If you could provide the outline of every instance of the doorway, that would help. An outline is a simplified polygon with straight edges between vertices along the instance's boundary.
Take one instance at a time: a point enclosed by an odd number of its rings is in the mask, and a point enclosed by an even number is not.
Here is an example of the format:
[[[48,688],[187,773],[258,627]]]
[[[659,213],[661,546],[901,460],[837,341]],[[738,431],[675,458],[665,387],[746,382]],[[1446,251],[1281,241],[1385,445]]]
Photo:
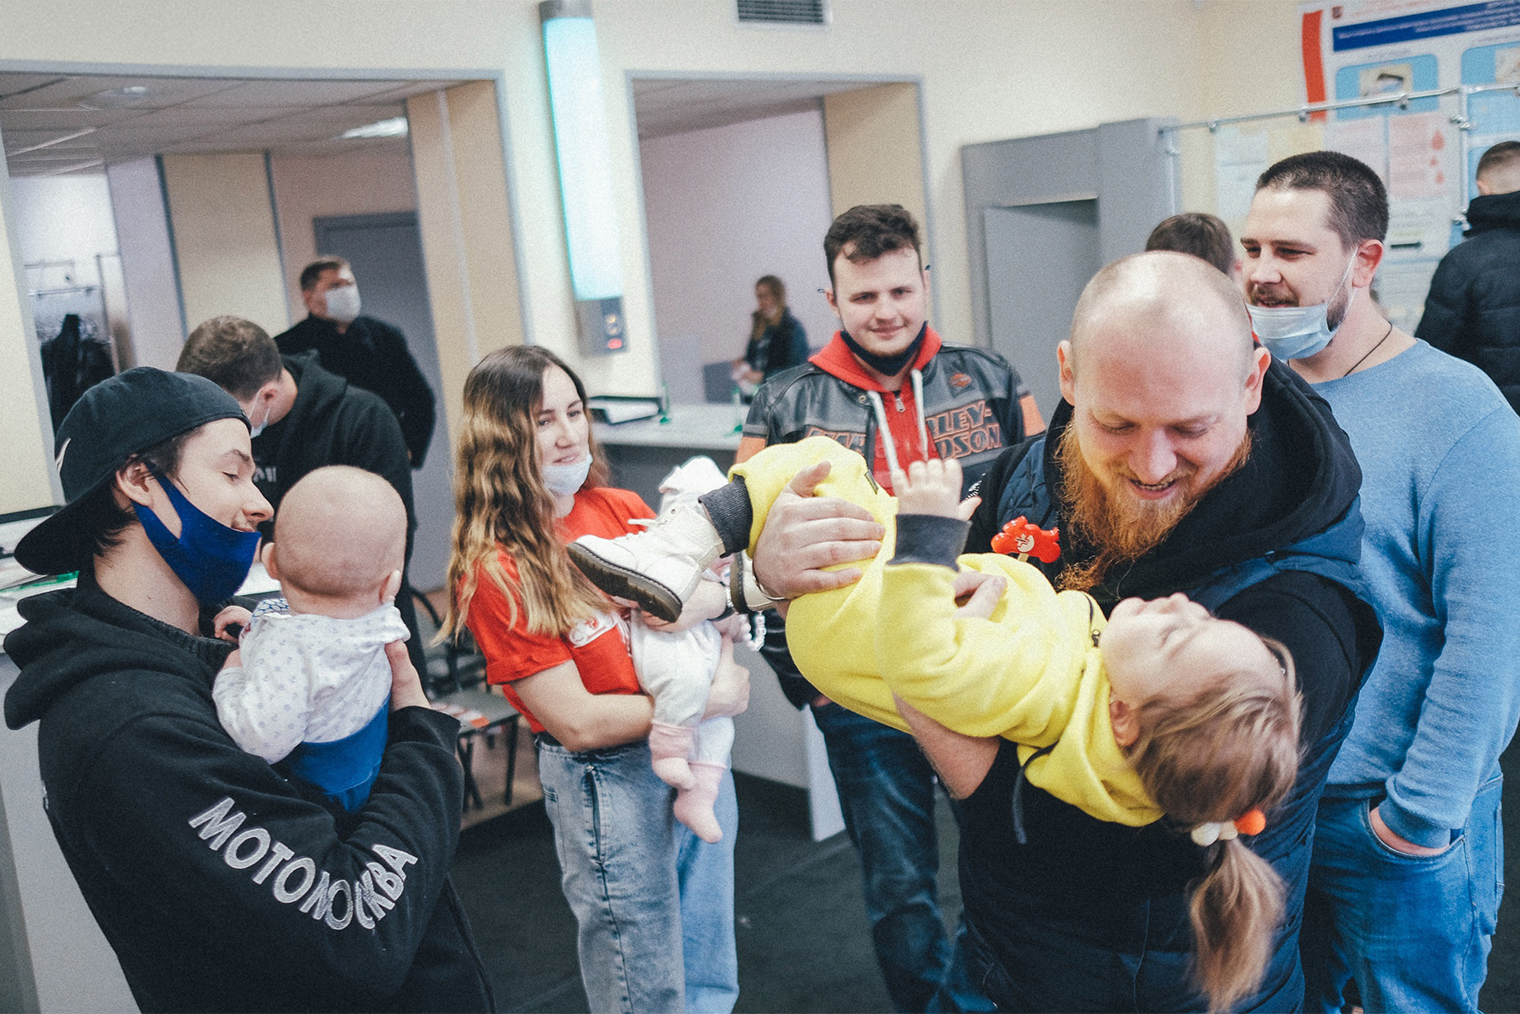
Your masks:
[[[418,522],[410,568],[411,582],[424,592],[444,587],[454,510],[447,423],[443,418],[443,383],[434,333],[421,241],[415,212],[313,218],[318,256],[333,255],[348,260],[361,287],[364,313],[399,328],[406,338],[410,351],[435,394],[438,419],[421,469],[413,473],[413,497]]]
[[[756,281],[763,275],[779,276],[786,288],[788,309],[801,322],[813,351],[826,345],[839,323],[820,292],[830,284],[821,242],[834,216],[855,204],[902,203],[920,220],[926,240],[930,237],[920,129],[920,90],[916,81],[896,79],[753,77],[655,77],[633,73],[629,83],[639,145],[640,184],[661,374],[674,403],[730,399],[729,362],[743,355],[752,325]]]
[[[962,148],[973,314],[977,344],[995,348],[1010,360],[1032,391],[1042,416],[1049,421],[1060,400],[1055,347],[1067,335],[1077,297],[1101,265],[1142,250],[1151,228],[1178,209],[1177,181],[1159,131],[1172,120],[1143,119],[1101,124],[1096,128],[969,145]]]
[[[1074,307],[1087,280],[1101,267],[1097,200],[1081,200],[1012,207],[990,207],[984,210],[992,347],[1016,366],[1043,413],[1050,413],[1061,398],[1055,348],[1068,334]]]

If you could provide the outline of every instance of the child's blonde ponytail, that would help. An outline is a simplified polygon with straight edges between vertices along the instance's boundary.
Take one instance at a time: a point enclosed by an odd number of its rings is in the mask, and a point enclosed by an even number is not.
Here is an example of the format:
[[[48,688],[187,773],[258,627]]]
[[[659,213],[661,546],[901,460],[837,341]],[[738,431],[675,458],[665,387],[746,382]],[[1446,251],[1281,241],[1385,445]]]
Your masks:
[[[1154,802],[1184,828],[1204,823],[1233,821],[1253,809],[1268,811],[1286,797],[1296,778],[1299,755],[1300,704],[1291,656],[1281,643],[1262,638],[1274,658],[1270,673],[1243,668],[1187,700],[1159,698],[1139,708],[1139,737],[1125,752]],[[1194,977],[1212,1012],[1225,1011],[1258,987],[1270,958],[1273,936],[1284,910],[1284,885],[1273,869],[1237,838],[1215,842],[1211,870],[1194,885],[1190,906],[1194,934]]]
[[[1246,847],[1239,838],[1216,843],[1212,848],[1222,850],[1214,867],[1194,887],[1189,908],[1194,936],[1194,973],[1197,984],[1208,1000],[1211,1013],[1229,1010],[1258,986],[1270,958],[1273,938],[1284,911],[1284,885],[1270,864]]]

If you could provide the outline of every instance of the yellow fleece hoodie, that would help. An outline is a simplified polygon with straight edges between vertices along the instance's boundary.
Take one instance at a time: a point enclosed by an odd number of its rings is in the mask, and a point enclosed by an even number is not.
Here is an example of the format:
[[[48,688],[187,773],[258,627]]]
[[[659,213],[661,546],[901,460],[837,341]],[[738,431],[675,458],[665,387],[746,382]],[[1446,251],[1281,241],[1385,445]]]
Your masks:
[[[1109,685],[1095,641],[1106,620],[1090,596],[1077,592],[1056,592],[1035,567],[999,554],[966,554],[957,561],[962,568],[1007,577],[1007,588],[989,620],[957,618],[951,585],[956,571],[936,564],[889,564],[894,546],[896,500],[867,481],[863,458],[826,437],[813,437],[796,444],[770,446],[731,472],[744,477],[754,511],[751,551],[773,502],[800,469],[825,459],[832,471],[816,492],[862,505],[887,529],[882,552],[863,567],[863,579],[847,588],[805,595],[793,601],[787,615],[787,642],[800,671],[825,695],[851,710],[898,729],[908,731],[892,700],[893,691],[922,713],[956,732],[977,737],[1001,736],[1020,744],[1020,760],[1053,743],[1051,752],[1027,763],[1030,782],[1097,818],[1132,826],[1146,825],[1162,816],[1116,743],[1109,718]]]

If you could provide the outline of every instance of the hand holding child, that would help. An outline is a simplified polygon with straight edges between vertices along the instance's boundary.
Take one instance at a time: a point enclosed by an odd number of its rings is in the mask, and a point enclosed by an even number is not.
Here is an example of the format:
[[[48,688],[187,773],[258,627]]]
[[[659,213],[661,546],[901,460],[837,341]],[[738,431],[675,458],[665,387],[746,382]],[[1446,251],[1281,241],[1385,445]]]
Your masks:
[[[724,636],[719,661],[715,669],[708,696],[706,708],[702,716],[704,720],[719,717],[734,717],[744,712],[748,706],[750,693],[750,672],[734,660],[732,640]]]
[[[692,595],[684,604],[679,618],[673,622],[664,621],[647,613],[642,614],[645,624],[652,630],[669,633],[675,633],[689,629],[699,623],[716,618],[723,613],[728,604],[726,586],[717,580],[702,580]]]
[[[410,661],[405,641],[398,640],[386,644],[385,651],[392,673],[392,683],[390,707],[393,712],[406,707],[432,707],[422,687],[419,673]]]

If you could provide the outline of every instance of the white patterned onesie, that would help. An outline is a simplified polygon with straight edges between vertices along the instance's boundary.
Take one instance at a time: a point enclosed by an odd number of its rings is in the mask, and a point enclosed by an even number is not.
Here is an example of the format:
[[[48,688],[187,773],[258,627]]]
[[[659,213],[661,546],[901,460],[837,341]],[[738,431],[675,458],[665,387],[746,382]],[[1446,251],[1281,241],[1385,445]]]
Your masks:
[[[409,636],[396,607],[386,604],[361,617],[346,619],[290,612],[285,599],[270,599],[259,603],[240,642],[242,666],[223,669],[216,678],[213,695],[221,725],[242,749],[273,763],[290,756],[292,770],[352,810],[366,798],[383,754],[391,679],[385,644]]]

